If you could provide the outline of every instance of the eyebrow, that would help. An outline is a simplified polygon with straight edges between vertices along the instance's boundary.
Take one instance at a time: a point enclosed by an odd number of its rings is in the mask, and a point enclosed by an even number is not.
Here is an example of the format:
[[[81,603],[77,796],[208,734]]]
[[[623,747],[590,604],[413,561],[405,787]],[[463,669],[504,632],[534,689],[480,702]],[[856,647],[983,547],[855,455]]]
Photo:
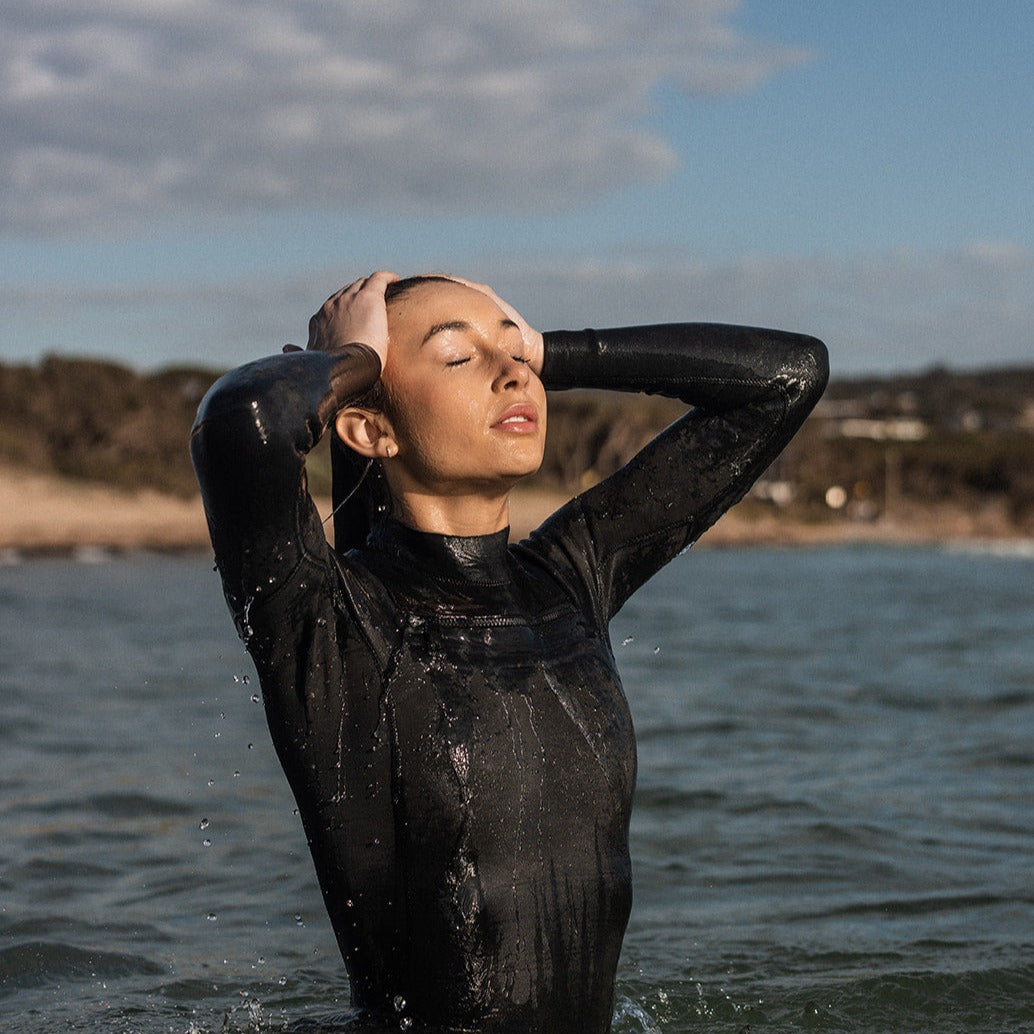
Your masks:
[[[474,331],[475,327],[467,321],[458,319],[435,324],[429,329],[422,339],[421,346],[438,334],[446,331],[455,330],[465,332]],[[500,327],[520,329],[512,319],[504,318],[499,323]]]

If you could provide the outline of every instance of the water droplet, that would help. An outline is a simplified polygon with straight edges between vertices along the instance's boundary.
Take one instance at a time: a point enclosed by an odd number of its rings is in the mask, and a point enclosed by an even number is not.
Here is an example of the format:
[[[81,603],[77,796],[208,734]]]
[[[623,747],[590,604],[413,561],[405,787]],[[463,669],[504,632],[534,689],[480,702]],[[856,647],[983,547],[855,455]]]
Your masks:
[[[626,646],[634,642],[634,635],[629,635],[623,639],[621,645]]]
[[[278,986],[285,986],[287,983],[287,977],[282,975],[278,979]]]
[[[658,654],[661,652],[661,648],[659,645],[654,647],[653,652],[654,654]]]
[[[215,780],[211,778],[207,781],[207,787],[211,787],[215,784]]]
[[[250,684],[250,679],[249,675],[245,674],[242,677],[242,684],[246,685]]]
[[[296,914],[294,918],[295,918],[296,925],[300,926],[304,926],[304,922],[301,914]]]
[[[402,1012],[406,1006],[406,1000],[400,995],[396,995],[393,1000],[393,1005],[396,1012]]]
[[[199,829],[204,830],[208,828],[210,821],[207,817],[203,817],[199,824]]]
[[[252,750],[254,746],[254,744],[252,743],[248,743],[247,748],[248,750]]]
[[[413,1019],[409,1017],[402,1017],[399,1024],[401,1030],[406,1030],[410,1029],[413,1025]]]
[[[202,843],[204,847],[210,847],[212,843],[211,839],[210,838],[207,838],[203,839]]]
[[[239,778],[241,774],[239,770],[234,770],[233,775],[234,778]]]
[[[212,922],[217,921],[217,914],[213,912],[209,912],[207,915],[207,919]]]
[[[257,703],[261,700],[258,694],[252,694],[250,699],[252,703]]]

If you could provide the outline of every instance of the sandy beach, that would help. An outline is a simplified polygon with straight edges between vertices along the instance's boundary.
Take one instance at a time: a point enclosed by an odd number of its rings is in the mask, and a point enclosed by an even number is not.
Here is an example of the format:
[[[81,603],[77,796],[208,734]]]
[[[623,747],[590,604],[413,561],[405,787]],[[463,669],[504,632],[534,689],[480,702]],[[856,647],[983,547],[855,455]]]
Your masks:
[[[206,550],[210,544],[199,498],[185,499],[152,491],[128,493],[102,486],[6,468],[0,470],[0,550],[7,556],[73,552],[79,550]],[[1002,508],[989,505],[977,513],[949,510],[903,513],[895,519],[861,523],[833,520],[808,524],[791,521],[770,512],[759,514],[744,507],[733,510],[705,535],[700,545],[727,546],[765,544],[786,546],[853,541],[896,542],[903,543],[982,539],[996,540],[1022,537],[1010,525]],[[527,489],[515,491],[511,505],[511,524],[514,538],[524,537],[563,501],[563,496],[553,491]],[[329,500],[316,500],[322,514],[329,514]]]

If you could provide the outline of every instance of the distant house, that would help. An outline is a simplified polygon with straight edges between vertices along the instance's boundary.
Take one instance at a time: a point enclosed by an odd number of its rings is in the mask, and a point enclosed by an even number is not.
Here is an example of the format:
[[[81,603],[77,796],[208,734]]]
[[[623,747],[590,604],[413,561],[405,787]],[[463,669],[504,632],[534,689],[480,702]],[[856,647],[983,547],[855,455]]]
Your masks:
[[[926,423],[920,419],[907,417],[877,418],[850,417],[833,421],[827,433],[830,437],[863,438],[878,441],[892,441],[911,442],[923,440],[929,433]]]

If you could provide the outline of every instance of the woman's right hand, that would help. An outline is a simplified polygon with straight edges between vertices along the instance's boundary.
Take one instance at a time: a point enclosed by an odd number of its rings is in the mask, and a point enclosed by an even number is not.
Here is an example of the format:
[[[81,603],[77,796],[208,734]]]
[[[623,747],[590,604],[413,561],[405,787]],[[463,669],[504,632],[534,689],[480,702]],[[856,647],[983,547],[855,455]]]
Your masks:
[[[342,346],[355,343],[365,344],[378,354],[383,371],[387,359],[388,343],[388,330],[385,291],[388,284],[399,279],[394,272],[380,271],[355,281],[329,297],[309,322],[308,350],[332,351]]]

